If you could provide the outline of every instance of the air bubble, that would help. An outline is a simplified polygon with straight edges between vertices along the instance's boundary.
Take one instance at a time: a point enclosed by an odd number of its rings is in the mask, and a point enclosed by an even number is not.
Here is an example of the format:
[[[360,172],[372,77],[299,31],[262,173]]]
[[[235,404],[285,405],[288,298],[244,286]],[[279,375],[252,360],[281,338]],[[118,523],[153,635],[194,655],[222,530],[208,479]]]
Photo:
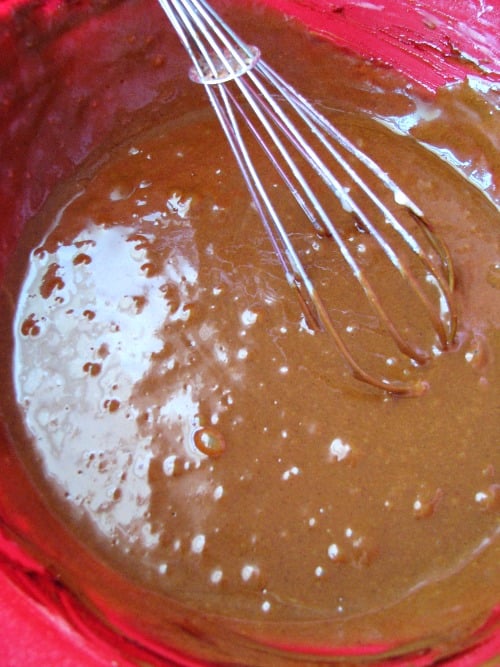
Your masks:
[[[246,565],[242,568],[241,573],[241,577],[243,581],[247,582],[253,577],[258,575],[259,574],[259,570],[256,566],[252,565]]]
[[[341,461],[347,457],[351,451],[351,448],[349,444],[342,441],[342,439],[337,437],[338,438],[334,438],[330,445],[329,450],[331,457],[338,461]]]
[[[339,549],[337,545],[338,544],[333,543],[329,545],[328,550],[328,556],[331,560],[335,560],[338,558],[339,554]]]
[[[245,309],[247,310],[244,310],[241,316],[242,323],[246,326],[249,326],[253,324],[257,321],[258,314],[250,309]]]
[[[191,549],[193,553],[200,554],[204,550],[206,541],[205,535],[201,534],[197,534],[192,540],[191,545]]]
[[[221,433],[213,427],[204,427],[196,430],[193,435],[193,441],[196,448],[202,453],[210,457],[218,457],[225,451],[226,445],[225,440]]]
[[[215,489],[213,493],[213,496],[215,500],[218,500],[223,497],[224,489],[222,485],[218,485]]]
[[[163,471],[166,476],[174,476],[176,468],[177,455],[170,455],[164,459],[163,464]]]
[[[210,581],[214,584],[219,584],[221,581],[223,577],[223,571],[219,568],[215,568],[211,573],[210,577]]]

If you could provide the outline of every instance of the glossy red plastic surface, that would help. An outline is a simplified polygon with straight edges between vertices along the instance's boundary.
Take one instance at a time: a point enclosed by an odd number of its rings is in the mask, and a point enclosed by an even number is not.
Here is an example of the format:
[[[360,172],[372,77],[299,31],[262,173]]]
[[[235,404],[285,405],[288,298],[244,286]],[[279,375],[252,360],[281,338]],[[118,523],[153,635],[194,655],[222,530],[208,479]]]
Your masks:
[[[268,0],[269,4],[301,20],[312,30],[332,40],[336,44],[354,51],[367,58],[379,60],[402,71],[408,76],[431,90],[449,82],[471,75],[480,76],[487,80],[500,82],[500,0],[350,0]],[[123,658],[122,648],[126,643],[127,653],[154,665],[169,665],[168,658],[155,658],[152,651],[136,649],[131,642],[101,633],[98,625],[92,622],[41,567],[29,559],[0,532],[0,667],[38,667],[42,665],[53,667],[130,667],[132,663]],[[500,665],[500,606],[493,614],[490,621],[492,631],[481,633],[482,640],[474,648],[446,663],[447,667],[473,667]],[[8,21],[13,8],[28,3],[23,0],[0,0],[0,22]],[[44,13],[57,12],[62,0],[46,0],[42,5]],[[429,656],[423,656],[406,663],[412,667],[429,664]],[[374,653],[368,647],[356,650],[358,658]],[[62,607],[65,611],[64,618],[59,614]],[[183,664],[194,665],[187,660]]]
[[[356,52],[364,57],[381,61],[403,72],[412,79],[431,89],[462,78],[470,74],[478,74],[492,81],[500,81],[500,0],[371,0],[367,2],[356,0],[345,2],[341,0],[299,2],[295,0],[267,0],[269,4],[290,15],[296,16],[313,30],[330,39],[336,44]]]

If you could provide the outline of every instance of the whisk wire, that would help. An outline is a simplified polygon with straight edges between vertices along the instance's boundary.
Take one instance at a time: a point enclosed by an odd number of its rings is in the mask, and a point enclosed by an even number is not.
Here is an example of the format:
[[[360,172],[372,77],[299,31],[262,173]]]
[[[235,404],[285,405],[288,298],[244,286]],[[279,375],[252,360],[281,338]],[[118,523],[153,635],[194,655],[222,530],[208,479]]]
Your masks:
[[[277,256],[281,262],[289,283],[295,288],[308,325],[315,330],[319,329],[321,322],[333,338],[335,343],[349,365],[356,378],[380,389],[398,394],[408,394],[410,390],[407,385],[392,382],[374,376],[362,368],[351,353],[333,323],[322,299],[318,295],[283,227],[281,221],[268,197],[247,150],[231,107],[228,101],[226,92],[221,93],[225,104],[221,105],[211,89],[209,95],[218,116],[222,122],[227,137],[262,221],[268,232]],[[423,385],[413,384],[411,391],[415,396],[423,390]],[[276,237],[276,230],[285,248],[286,255],[284,255]]]
[[[426,266],[428,270],[434,273],[434,267],[430,266],[429,258],[415,237],[410,234],[399,222],[392,212],[379,200],[351,166],[331,145],[320,130],[321,129],[378,177],[392,193],[396,203],[406,209],[425,232],[441,260],[445,271],[443,280],[438,271],[436,277],[448,303],[451,304],[451,295],[454,285],[454,278],[452,265],[448,250],[444,244],[440,243],[430,229],[421,210],[399,187],[393,180],[375,161],[362,151],[325,118],[302,96],[275,72],[262,62],[267,75],[273,82],[275,86],[281,86],[294,101],[294,108],[298,113],[302,112],[309,120],[311,129],[331,154],[334,159],[340,164],[352,179],[376,204],[384,215],[387,223],[391,225]],[[398,262],[397,256],[395,262],[396,266]]]
[[[178,34],[192,61],[194,70],[190,75],[196,82],[206,84],[219,84],[233,80],[249,71],[260,56],[260,52],[255,47],[248,45],[222,21],[210,6],[203,2],[178,0],[158,0]]]
[[[391,334],[398,347],[403,353],[421,363],[425,362],[429,357],[412,346],[402,337],[383,307],[376,293],[367,277],[323,207],[319,203],[312,190],[294,161],[272,128],[264,118],[263,123],[269,132],[273,145],[277,147],[309,201],[313,206],[329,236],[335,241],[344,258],[380,317]],[[274,157],[264,141],[249,118],[240,108],[243,117],[286,184],[291,185],[290,191],[306,214],[311,210],[307,205],[303,205],[304,199],[299,193]],[[315,161],[319,173],[327,185],[334,186],[336,190],[340,190],[342,186],[332,173],[313,152],[312,157]],[[319,296],[308,287],[311,283],[303,277],[307,273],[296,254],[292,263],[295,267],[295,271],[301,276],[301,283],[308,293],[309,299],[316,305]],[[348,209],[355,214],[365,223],[365,227],[369,230],[373,229],[373,235],[383,244],[380,235],[360,208],[346,195],[347,201],[353,203]],[[324,322],[325,310],[321,308],[315,320],[319,323]],[[287,252],[290,252],[288,242],[288,235],[284,236],[280,225],[280,237],[288,245]],[[308,213],[309,220],[313,221],[315,217]],[[399,265],[399,270],[403,273],[404,267]],[[293,142],[299,141],[294,137]],[[415,285],[420,292],[419,285]],[[262,117],[259,110],[259,118]],[[272,215],[273,221],[276,216]],[[422,298],[426,301],[423,293]]]
[[[349,350],[307,272],[259,174],[245,141],[243,128],[249,131],[315,230],[322,236],[332,239],[383,324],[403,354],[422,365],[431,356],[404,337],[382,303],[369,279],[306,177],[290,149],[319,177],[360,231],[369,234],[392,265],[411,287],[426,312],[442,349],[449,346],[455,334],[456,319],[452,301],[454,277],[452,263],[445,245],[433,231],[418,207],[379,165],[355,145],[287,82],[261,59],[258,49],[243,42],[204,0],[159,0],[192,60],[191,79],[203,85],[227,138],[256,207],[289,283],[296,289],[307,322],[314,329],[324,328],[329,332],[357,378],[390,392],[414,395],[422,391],[422,382],[394,381],[374,374],[361,367]],[[406,212],[437,256],[438,265],[415,235],[406,228],[352,165],[350,160],[356,160],[382,183],[396,204]],[[394,249],[386,234],[389,230],[400,238],[423,267],[426,288],[416,277],[409,261]],[[325,159],[340,169],[377,213],[379,223],[372,222],[371,215],[332,171]],[[322,156],[304,135],[304,129],[317,139]],[[437,292],[438,306],[429,299],[429,285]],[[341,150],[350,157],[348,161]]]
[[[415,278],[367,216],[343,188],[336,177],[305,140],[278,102],[256,76],[261,67],[260,63],[243,79],[238,79],[237,84],[265,129],[272,143],[279,151],[299,186],[295,187],[268,148],[266,143],[248,116],[233,97],[233,102],[276,169],[311,222],[318,228],[317,219],[313,212],[317,213],[325,230],[336,242],[342,254],[401,351],[420,363],[426,362],[430,356],[414,348],[401,336],[383,307],[369,281],[333,224],[329,216],[319,202],[310,186],[276,132],[275,127],[280,128],[285,136],[314,169],[327,185],[333,189],[347,211],[354,213],[363,226],[379,243],[386,255],[402,275],[410,281],[429,314],[432,323],[443,346],[447,345],[447,335],[440,318]],[[316,128],[316,134],[336,162],[341,165],[377,207],[391,226],[404,237],[409,235],[392,213],[358,175],[328,140],[320,128]],[[426,263],[426,270],[432,269],[420,246],[413,239],[412,248]],[[315,113],[309,126],[320,123],[329,129],[327,122]],[[354,152],[354,146],[336,130],[335,135],[340,135],[344,143]],[[415,216],[421,213],[408,199],[408,206]],[[248,84],[249,80],[254,83],[260,95],[258,99]],[[449,297],[443,290],[442,281],[435,283],[447,301]],[[268,79],[273,80],[269,74],[270,68],[266,67]],[[312,204],[312,209],[306,205],[307,200]],[[305,194],[305,198],[300,195],[300,190]],[[378,165],[370,162],[379,170]]]
[[[416,239],[402,226],[394,215],[338,151],[328,139],[328,134],[377,175],[392,192],[395,200],[409,211],[417,222],[428,228],[421,211],[400,189],[384,171],[368,156],[362,152],[330,123],[268,66],[263,63],[259,63],[258,69],[264,69],[268,79],[286,88],[289,95],[287,99],[294,111],[304,111],[309,121],[309,126],[333,159],[368,197],[384,217],[385,223],[400,235],[424,265],[429,274],[434,276],[440,295],[451,309],[451,293],[449,288],[450,278],[444,279],[431,263]],[[379,243],[385,254],[399,272],[412,283],[413,287],[426,309],[442,346],[446,347],[449,342],[449,338],[442,321],[433,308],[428,298],[405,264],[384,237],[377,227],[372,224],[369,218],[343,188],[332,172],[290,124],[283,127],[281,113],[273,118],[286,133],[289,139],[310,163],[326,184],[332,188],[346,211],[353,212],[364,227]],[[319,214],[326,229],[330,235],[334,236],[334,226],[330,218],[317,204],[313,195],[310,199]],[[341,251],[353,271],[357,271],[347,249],[343,243]],[[361,280],[367,281],[361,271],[354,274]],[[421,354],[413,358],[423,360]],[[274,101],[273,106],[275,112],[277,106]],[[406,354],[409,348],[404,345]]]

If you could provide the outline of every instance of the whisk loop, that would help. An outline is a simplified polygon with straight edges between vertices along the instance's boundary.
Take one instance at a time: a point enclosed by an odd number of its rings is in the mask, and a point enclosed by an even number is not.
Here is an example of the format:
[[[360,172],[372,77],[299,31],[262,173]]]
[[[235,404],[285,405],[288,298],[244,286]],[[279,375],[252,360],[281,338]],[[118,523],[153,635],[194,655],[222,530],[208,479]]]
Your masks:
[[[384,374],[368,370],[351,351],[340,325],[331,314],[332,309],[321,295],[294,243],[297,231],[290,232],[285,222],[292,216],[277,211],[280,205],[271,193],[278,190],[280,199],[284,197],[276,182],[260,179],[256,156],[249,151],[250,140],[266,157],[319,238],[334,244],[365,296],[368,304],[401,353],[416,365],[422,365],[434,355],[449,347],[455,337],[456,319],[452,299],[454,284],[453,266],[446,246],[426,220],[421,210],[374,160],[353,143],[263,60],[258,49],[243,42],[204,0],[159,0],[192,60],[191,79],[203,85],[228,140],[256,207],[289,283],[297,293],[309,329],[329,332],[357,379],[391,393],[414,396],[422,393],[427,385],[420,379],[388,379]],[[405,288],[409,293],[408,311],[416,310],[425,316],[417,318],[419,330],[425,318],[432,329],[432,339],[423,336],[427,345],[419,345],[410,334],[407,321],[390,313],[352,244],[352,229],[358,234],[365,235],[395,273],[387,278],[389,269],[379,270],[381,282],[389,282],[388,292]],[[350,225],[336,211],[339,204]],[[402,281],[400,286],[393,285],[396,274]]]

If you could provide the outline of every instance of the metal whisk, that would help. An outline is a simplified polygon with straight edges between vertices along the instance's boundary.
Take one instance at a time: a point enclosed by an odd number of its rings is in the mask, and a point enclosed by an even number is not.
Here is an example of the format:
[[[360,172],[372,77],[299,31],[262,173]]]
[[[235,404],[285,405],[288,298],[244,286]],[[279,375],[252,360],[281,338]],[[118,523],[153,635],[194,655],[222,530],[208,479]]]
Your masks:
[[[455,336],[456,318],[452,301],[454,274],[448,251],[424,217],[422,212],[379,165],[352,142],[263,61],[257,48],[242,41],[204,0],[158,0],[192,60],[190,79],[203,85],[229,142],[257,209],[290,285],[296,290],[309,329],[329,332],[356,378],[388,392],[405,395],[420,395],[427,384],[411,374],[412,366],[419,366],[450,346]],[[335,290],[335,284],[327,286],[325,299],[321,296],[313,265],[306,269],[311,251],[304,253],[296,227],[289,228],[290,213],[279,211],[284,195],[292,199],[312,226],[313,236],[322,244],[332,244],[338,258],[342,257],[377,321],[378,333],[385,331],[404,357],[411,360],[402,377],[387,379],[385,372],[371,371],[346,341],[353,328],[339,323],[338,318],[332,316],[331,295]],[[375,272],[389,294],[405,289],[408,313],[395,315],[381,296],[360,253],[367,243],[377,258]],[[259,176],[262,155],[270,162],[279,178],[279,183]],[[255,145],[261,155],[255,158]],[[422,333],[425,326],[432,334]]]

